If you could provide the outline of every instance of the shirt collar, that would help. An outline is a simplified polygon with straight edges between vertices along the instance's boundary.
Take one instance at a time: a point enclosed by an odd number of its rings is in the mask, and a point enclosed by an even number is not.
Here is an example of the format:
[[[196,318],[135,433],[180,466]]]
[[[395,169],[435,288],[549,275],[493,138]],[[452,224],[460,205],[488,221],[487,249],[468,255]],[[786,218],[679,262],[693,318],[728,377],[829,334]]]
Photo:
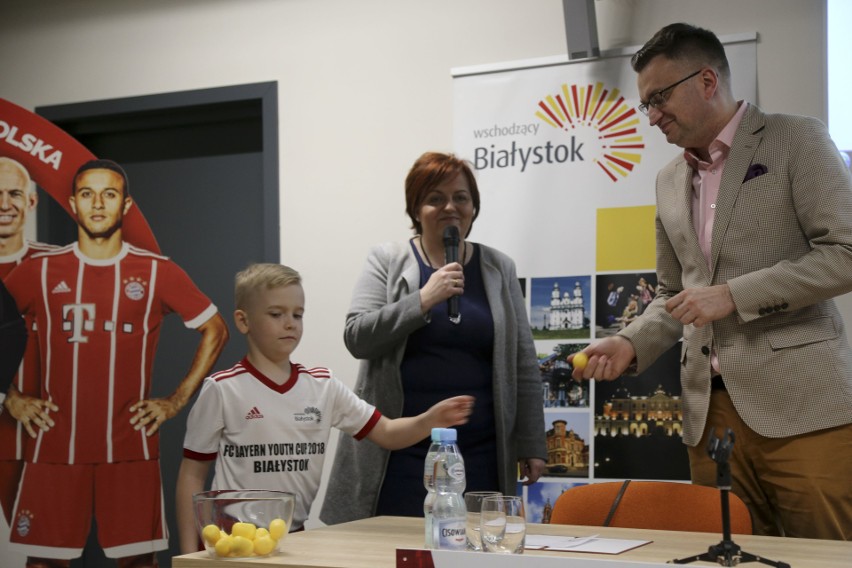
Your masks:
[[[725,158],[732,144],[736,132],[748,106],[748,102],[738,101],[738,110],[710,145],[709,149],[711,158],[713,164],[720,158]],[[692,149],[688,148],[684,150],[684,157],[688,164],[694,169],[708,168],[710,164],[701,160],[697,154]]]

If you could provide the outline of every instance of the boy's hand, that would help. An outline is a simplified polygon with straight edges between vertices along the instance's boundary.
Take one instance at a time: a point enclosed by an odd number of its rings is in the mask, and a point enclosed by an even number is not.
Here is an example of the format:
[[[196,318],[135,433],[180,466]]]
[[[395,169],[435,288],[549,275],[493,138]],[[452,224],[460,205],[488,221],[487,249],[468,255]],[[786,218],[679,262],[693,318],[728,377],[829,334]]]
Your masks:
[[[450,427],[467,423],[469,417],[472,412],[475,398],[471,396],[465,395],[443,400],[417,416],[392,419],[382,416],[371,431],[367,434],[367,438],[387,450],[397,450],[413,445],[428,437],[432,428]]]
[[[473,410],[475,398],[468,395],[463,395],[444,400],[434,405],[429,411],[435,427],[450,427],[467,423],[469,417]]]

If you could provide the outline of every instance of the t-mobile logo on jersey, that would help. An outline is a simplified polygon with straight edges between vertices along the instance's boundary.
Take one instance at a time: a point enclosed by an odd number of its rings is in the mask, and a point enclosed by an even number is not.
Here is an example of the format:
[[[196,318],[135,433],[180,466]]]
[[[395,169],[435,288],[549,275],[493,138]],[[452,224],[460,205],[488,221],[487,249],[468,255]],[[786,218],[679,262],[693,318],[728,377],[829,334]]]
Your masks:
[[[95,305],[90,303],[85,304],[68,304],[63,306],[63,330],[72,332],[67,341],[73,343],[88,343],[88,338],[82,333],[85,331],[92,331],[94,328]]]

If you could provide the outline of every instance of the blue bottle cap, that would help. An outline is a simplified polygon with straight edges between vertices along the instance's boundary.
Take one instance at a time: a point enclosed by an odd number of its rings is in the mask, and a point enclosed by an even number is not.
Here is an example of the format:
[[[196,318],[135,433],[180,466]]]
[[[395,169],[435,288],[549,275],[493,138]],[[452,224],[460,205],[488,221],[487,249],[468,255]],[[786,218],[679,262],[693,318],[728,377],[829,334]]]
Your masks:
[[[440,442],[442,438],[442,433],[444,429],[445,428],[433,428],[431,432],[431,440],[434,442]]]
[[[456,429],[452,428],[444,428],[442,433],[441,440],[443,442],[448,442],[455,443],[457,440],[457,433]]]

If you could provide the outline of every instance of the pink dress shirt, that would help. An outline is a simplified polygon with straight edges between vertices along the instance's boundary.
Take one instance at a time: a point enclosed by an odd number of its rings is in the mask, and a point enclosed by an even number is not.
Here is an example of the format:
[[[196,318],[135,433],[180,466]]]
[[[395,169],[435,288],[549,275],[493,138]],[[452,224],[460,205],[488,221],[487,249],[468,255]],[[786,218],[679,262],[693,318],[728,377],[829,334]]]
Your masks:
[[[736,132],[749,104],[740,100],[738,110],[710,145],[709,150],[711,162],[701,160],[692,149],[684,149],[684,158],[693,169],[692,218],[699,244],[709,268],[711,261],[712,234],[715,215],[716,202],[718,197],[723,170]],[[711,358],[711,365],[715,373],[719,373],[718,359],[714,348]]]

